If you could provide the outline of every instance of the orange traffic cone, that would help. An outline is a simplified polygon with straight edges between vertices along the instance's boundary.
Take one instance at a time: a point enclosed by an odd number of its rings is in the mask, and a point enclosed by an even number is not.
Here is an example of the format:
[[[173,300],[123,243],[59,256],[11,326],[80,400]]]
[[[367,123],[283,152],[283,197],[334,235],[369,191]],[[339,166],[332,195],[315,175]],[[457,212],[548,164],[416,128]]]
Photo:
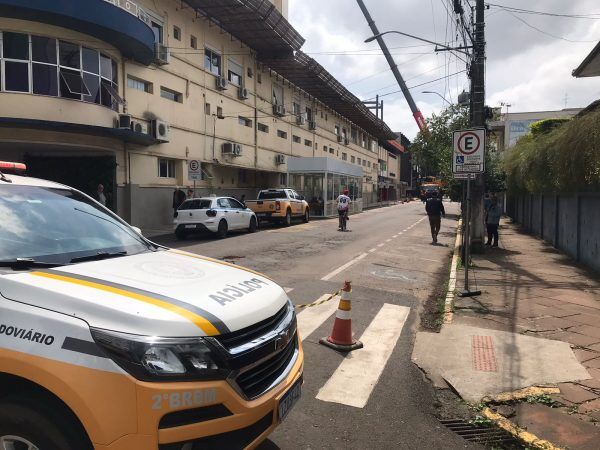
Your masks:
[[[320,339],[320,343],[336,350],[347,352],[364,347],[362,343],[354,339],[352,333],[350,313],[351,309],[351,304],[349,296],[351,290],[351,283],[346,281],[341,292],[341,297],[335,319],[333,330],[329,337]]]

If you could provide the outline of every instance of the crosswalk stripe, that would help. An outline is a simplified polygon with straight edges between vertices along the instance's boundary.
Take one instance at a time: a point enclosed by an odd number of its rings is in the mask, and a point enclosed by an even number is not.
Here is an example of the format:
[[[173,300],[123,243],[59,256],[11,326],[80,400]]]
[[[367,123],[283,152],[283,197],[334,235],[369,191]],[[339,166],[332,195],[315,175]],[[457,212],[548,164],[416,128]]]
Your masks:
[[[331,300],[323,304],[305,309],[297,315],[299,337],[303,340],[305,339],[311,334],[336,311],[339,301],[339,296],[336,296]],[[329,294],[325,294],[317,300],[322,300],[329,297]]]
[[[356,350],[347,355],[332,376],[319,391],[316,398],[323,401],[343,404],[363,409],[367,402],[384,369],[386,364],[394,349],[410,311],[408,307],[389,304],[384,304],[374,319],[362,335],[360,339],[364,345],[364,349]]]

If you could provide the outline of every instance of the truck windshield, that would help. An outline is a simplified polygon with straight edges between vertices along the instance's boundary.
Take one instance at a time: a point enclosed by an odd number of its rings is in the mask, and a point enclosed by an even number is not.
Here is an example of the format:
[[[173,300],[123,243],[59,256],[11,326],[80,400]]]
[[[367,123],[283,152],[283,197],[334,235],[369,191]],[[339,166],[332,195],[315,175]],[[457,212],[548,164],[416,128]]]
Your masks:
[[[140,236],[125,223],[79,192],[68,189],[15,185],[0,185],[0,260],[7,261],[19,258],[29,258],[36,261],[60,264],[67,264],[78,260],[93,259],[95,255],[134,254],[155,249],[152,245]]]
[[[275,190],[271,191],[261,191],[259,194],[258,199],[261,200],[265,200],[278,199],[287,198],[285,191],[281,190]]]

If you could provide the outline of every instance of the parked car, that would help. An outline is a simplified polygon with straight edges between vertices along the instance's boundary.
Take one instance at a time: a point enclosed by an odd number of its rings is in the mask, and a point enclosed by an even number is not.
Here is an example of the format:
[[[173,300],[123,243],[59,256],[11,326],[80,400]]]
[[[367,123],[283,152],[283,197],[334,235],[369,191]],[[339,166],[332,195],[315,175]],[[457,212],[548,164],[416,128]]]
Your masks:
[[[246,204],[256,215],[259,221],[277,222],[290,227],[293,218],[301,218],[303,222],[307,223],[310,219],[310,209],[308,204],[302,196],[292,189],[269,189],[260,191],[257,200],[247,200]]]
[[[84,450],[106,448],[125,450],[215,448],[255,448],[284,420],[301,395],[304,362],[294,306],[282,287],[256,272],[199,255],[155,245],[104,206],[78,190],[54,182],[10,174],[26,170],[23,164],[0,161],[0,416],[0,449]],[[197,199],[218,203],[219,199]]]
[[[207,231],[216,233],[219,238],[225,238],[229,231],[240,230],[246,230],[251,233],[256,231],[258,226],[258,220],[254,212],[235,199],[228,197],[208,197],[189,199],[183,202],[177,210],[174,221],[174,231],[178,239],[184,239],[188,234]]]

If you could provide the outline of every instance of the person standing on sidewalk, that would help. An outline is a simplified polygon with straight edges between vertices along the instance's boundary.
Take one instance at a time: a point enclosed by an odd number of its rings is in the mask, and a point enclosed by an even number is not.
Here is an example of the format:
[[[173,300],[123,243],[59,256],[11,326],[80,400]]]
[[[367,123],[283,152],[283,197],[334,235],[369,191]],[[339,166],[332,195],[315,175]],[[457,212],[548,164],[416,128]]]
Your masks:
[[[427,198],[426,203],[426,210],[429,220],[431,230],[432,240],[432,244],[437,243],[437,237],[441,227],[441,216],[445,216],[445,212],[441,196],[441,193],[434,192]]]
[[[492,196],[490,205],[486,211],[486,225],[488,238],[487,239],[486,246],[498,247],[498,241],[499,237],[498,232],[499,223],[502,212],[499,206],[497,197]],[[493,237],[493,243],[491,242]]]
[[[339,220],[339,231],[346,231],[346,224],[348,219],[349,207],[351,200],[349,196],[348,197],[349,191],[347,188],[344,188],[343,193],[336,198]]]

